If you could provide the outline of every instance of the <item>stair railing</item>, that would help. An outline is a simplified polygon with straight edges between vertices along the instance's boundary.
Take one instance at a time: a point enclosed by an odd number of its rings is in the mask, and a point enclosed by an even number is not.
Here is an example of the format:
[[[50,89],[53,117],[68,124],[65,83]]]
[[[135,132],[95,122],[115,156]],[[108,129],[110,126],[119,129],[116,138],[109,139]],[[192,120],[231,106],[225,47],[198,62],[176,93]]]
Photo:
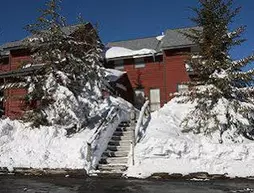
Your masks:
[[[99,138],[104,128],[105,124],[110,122],[114,120],[114,119],[117,115],[117,113],[120,109],[119,110],[119,105],[115,106],[114,104],[109,110],[107,114],[97,128],[94,134],[87,142],[87,152],[86,161],[91,164],[92,160],[92,145],[95,140]]]
[[[151,118],[150,108],[149,104],[150,104],[149,100],[147,100],[142,107],[140,112],[139,115],[135,128],[131,145],[131,151],[132,161],[132,165],[136,164],[135,163],[134,156],[134,148],[139,141],[141,140],[145,133],[145,130]]]
[[[131,113],[126,110],[127,109],[120,108],[120,105],[113,105],[110,109],[107,114],[103,120],[97,128],[94,134],[87,142],[87,153],[86,160],[89,165],[88,168],[88,172],[92,167],[93,151],[92,144],[98,139],[99,139],[103,131],[108,127],[105,126],[109,123],[115,122],[114,121],[115,119],[121,115],[121,113],[125,112],[126,113]]]

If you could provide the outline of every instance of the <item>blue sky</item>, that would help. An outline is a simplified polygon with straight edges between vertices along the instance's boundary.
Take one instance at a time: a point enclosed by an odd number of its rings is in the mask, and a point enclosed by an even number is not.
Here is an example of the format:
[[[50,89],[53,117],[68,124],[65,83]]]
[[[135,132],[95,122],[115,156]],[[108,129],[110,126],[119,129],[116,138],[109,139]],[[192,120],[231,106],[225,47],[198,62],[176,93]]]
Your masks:
[[[106,43],[110,41],[130,39],[141,37],[147,37],[161,34],[165,29],[184,27],[193,25],[188,18],[193,14],[188,8],[188,6],[197,6],[197,0],[126,0],[63,0],[62,8],[63,15],[67,18],[69,24],[76,22],[76,18],[79,13],[83,15],[85,19],[94,23],[98,23],[100,36],[103,42]],[[32,23],[39,14],[38,9],[43,7],[45,1],[43,0],[38,1],[34,0],[14,0],[2,2],[0,16],[1,20],[0,27],[0,43],[16,40],[23,38],[28,34],[23,28],[26,24]],[[249,39],[240,47],[236,48],[232,51],[232,55],[235,59],[249,54],[254,51],[254,24],[253,20],[254,0],[235,0],[236,6],[242,6],[241,14],[236,18],[233,26],[247,25],[247,30],[244,34],[244,38]]]

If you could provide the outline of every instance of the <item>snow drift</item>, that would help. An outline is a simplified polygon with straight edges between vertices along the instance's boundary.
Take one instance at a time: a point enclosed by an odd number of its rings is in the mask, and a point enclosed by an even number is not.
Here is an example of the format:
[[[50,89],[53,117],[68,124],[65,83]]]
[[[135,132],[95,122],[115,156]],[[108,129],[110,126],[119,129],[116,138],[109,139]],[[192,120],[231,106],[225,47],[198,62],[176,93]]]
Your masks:
[[[14,167],[31,168],[41,169],[46,168],[56,169],[60,168],[77,169],[88,169],[87,156],[87,142],[94,136],[103,115],[109,110],[112,105],[117,106],[126,111],[130,111],[131,106],[132,105],[120,98],[110,97],[101,104],[99,113],[97,110],[98,120],[93,120],[89,125],[78,132],[69,136],[68,131],[65,127],[60,125],[46,126],[41,126],[38,128],[32,128],[30,123],[26,123],[17,120],[13,121],[9,119],[0,120],[0,167],[7,167],[11,172]],[[106,141],[117,126],[119,121],[126,121],[126,114],[120,114],[118,119],[110,124],[110,128],[106,124],[104,129],[102,127],[103,132],[94,142],[92,145],[97,147],[93,159],[98,161],[99,157],[106,147],[101,141]]]
[[[196,105],[192,103],[178,103],[180,99],[175,98],[158,111],[153,113],[152,116],[151,121],[142,140],[135,146],[135,165],[128,168],[127,175],[133,177],[144,178],[158,172],[166,172],[170,174],[176,173],[180,173],[184,175],[195,172],[207,172],[210,174],[225,174],[230,177],[241,177],[254,176],[254,142],[241,136],[234,142],[231,138],[234,131],[224,132],[222,137],[219,132],[212,133],[213,135],[204,136],[204,134],[183,133],[182,130],[181,123],[186,116]],[[219,143],[221,138],[223,139],[223,144]],[[218,106],[217,109],[224,110]],[[221,115],[223,121],[223,111]]]

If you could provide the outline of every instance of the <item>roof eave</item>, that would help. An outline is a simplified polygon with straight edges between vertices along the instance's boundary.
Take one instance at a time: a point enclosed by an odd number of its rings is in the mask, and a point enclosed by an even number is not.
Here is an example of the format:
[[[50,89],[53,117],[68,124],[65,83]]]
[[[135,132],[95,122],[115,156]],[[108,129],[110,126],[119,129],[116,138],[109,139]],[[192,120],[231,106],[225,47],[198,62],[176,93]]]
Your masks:
[[[2,50],[4,51],[9,51],[22,49],[26,49],[27,47],[23,45],[18,45],[20,46],[16,46],[6,47]]]
[[[154,54],[137,55],[125,56],[121,57],[107,58],[105,59],[108,61],[121,60],[126,59],[141,58],[146,57],[150,57],[156,55],[154,56],[162,55],[162,52],[158,52]]]
[[[7,72],[4,72],[0,73],[0,78],[16,77],[19,76],[26,76],[32,74],[37,71],[41,69],[43,67],[41,66],[32,66],[34,67],[22,68],[24,69],[15,70]]]
[[[162,51],[166,50],[179,49],[183,48],[187,48],[197,45],[195,44],[188,44],[184,45],[180,45],[170,46],[166,46],[161,48]]]

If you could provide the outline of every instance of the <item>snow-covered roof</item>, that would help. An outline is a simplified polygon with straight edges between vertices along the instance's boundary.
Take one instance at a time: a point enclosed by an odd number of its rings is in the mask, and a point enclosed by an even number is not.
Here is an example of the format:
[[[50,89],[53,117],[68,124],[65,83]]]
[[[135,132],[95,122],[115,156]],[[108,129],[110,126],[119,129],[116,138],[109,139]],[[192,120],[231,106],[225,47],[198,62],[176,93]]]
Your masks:
[[[124,74],[126,74],[126,72],[113,69],[106,69],[104,70],[106,78],[111,82],[115,82],[116,81]]]
[[[29,36],[21,40],[14,41],[5,43],[0,46],[0,52],[4,52],[2,51],[7,50],[19,48],[23,46],[24,46],[25,39],[26,41],[28,37],[29,38],[30,38],[34,35],[30,35],[32,36]],[[66,35],[70,35],[71,34],[77,30],[79,25],[68,25],[70,26],[66,26],[62,28],[62,30]],[[84,25],[88,25],[91,23],[87,23]]]
[[[107,48],[114,48],[113,51],[117,51],[114,47],[123,48],[128,49],[132,51],[139,51],[144,49],[153,50],[157,52],[155,53],[161,53],[162,50],[167,49],[171,49],[189,47],[194,46],[194,43],[184,36],[183,33],[188,33],[192,29],[198,30],[202,30],[202,28],[198,27],[192,27],[194,28],[189,28],[171,29],[167,30],[162,35],[151,37],[145,38],[141,38],[130,40],[111,42],[106,45]],[[118,55],[123,55],[123,49],[122,50],[117,50],[121,53],[122,54],[115,54],[115,57],[109,57],[112,58],[116,58],[120,56]],[[106,54],[106,58],[110,58],[107,56]],[[110,52],[109,53],[113,50],[110,50]]]
[[[106,47],[110,48],[111,47],[122,47],[133,50],[139,50],[145,48],[150,49],[157,50],[158,43],[158,39],[157,41],[156,37],[150,37],[146,38],[142,38],[130,40],[125,40],[121,41],[111,42],[106,45]]]
[[[138,50],[133,50],[121,47],[113,47],[111,48],[106,51],[106,56],[105,54],[106,59],[118,58],[125,57],[129,57],[132,56],[130,57],[140,56],[149,55],[153,54],[152,55],[156,53],[156,51],[152,49],[148,49],[146,48]]]

